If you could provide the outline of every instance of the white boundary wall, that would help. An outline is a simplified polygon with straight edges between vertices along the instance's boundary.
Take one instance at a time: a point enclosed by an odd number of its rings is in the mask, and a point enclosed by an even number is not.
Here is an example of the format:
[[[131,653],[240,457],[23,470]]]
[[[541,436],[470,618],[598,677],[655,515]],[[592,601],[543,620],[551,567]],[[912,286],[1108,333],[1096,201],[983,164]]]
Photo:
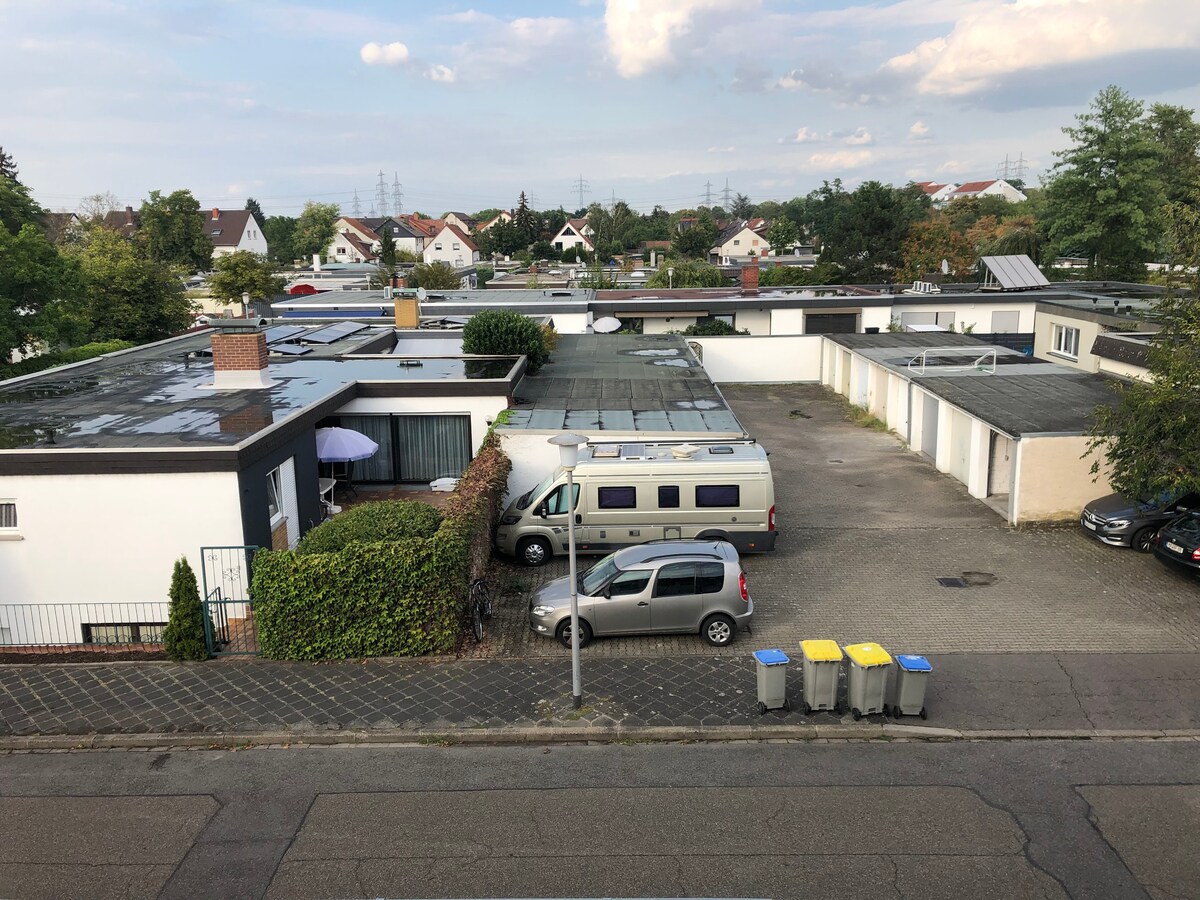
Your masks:
[[[752,336],[684,337],[690,343],[697,343],[703,348],[702,363],[713,383],[764,383],[817,382],[821,381],[821,359],[823,339],[818,335]]]

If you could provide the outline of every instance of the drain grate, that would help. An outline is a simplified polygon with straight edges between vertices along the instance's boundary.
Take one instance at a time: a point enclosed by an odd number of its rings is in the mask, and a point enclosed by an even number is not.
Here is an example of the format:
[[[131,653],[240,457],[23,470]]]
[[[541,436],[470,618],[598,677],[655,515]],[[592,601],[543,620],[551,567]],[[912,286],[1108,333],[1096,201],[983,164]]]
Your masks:
[[[796,418],[809,419],[813,417],[799,409],[794,409],[789,412],[789,418],[796,419]]]
[[[968,586],[966,581],[961,577],[935,577],[940,586],[951,588],[965,588]]]

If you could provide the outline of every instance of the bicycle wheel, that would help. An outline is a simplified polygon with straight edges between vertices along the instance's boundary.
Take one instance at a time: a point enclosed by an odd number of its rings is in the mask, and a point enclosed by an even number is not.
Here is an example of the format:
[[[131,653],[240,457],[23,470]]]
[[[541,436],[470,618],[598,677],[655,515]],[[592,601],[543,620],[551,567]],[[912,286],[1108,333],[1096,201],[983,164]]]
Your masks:
[[[486,582],[482,581],[479,584],[480,597],[483,608],[483,614],[485,618],[490,619],[494,616],[495,606],[492,594],[489,587]]]
[[[472,633],[477,643],[482,641],[484,636],[483,611],[482,604],[477,601],[473,601],[471,605],[471,617]]]

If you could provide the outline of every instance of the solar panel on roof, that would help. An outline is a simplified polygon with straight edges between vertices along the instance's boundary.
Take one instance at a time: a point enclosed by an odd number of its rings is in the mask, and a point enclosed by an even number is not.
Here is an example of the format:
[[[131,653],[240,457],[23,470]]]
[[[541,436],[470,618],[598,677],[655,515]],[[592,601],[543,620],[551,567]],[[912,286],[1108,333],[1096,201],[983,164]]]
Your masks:
[[[277,343],[291,340],[307,331],[307,329],[301,326],[296,326],[280,325],[268,329],[263,333],[268,346]]]
[[[306,342],[324,344],[330,344],[370,327],[364,323],[348,322],[341,322],[304,335],[301,339]]]
[[[1028,256],[1022,254],[1018,255],[983,257],[981,261],[1006,291],[1049,286],[1049,282]]]
[[[293,344],[281,343],[269,346],[269,352],[292,356],[298,356],[312,352],[312,348]]]

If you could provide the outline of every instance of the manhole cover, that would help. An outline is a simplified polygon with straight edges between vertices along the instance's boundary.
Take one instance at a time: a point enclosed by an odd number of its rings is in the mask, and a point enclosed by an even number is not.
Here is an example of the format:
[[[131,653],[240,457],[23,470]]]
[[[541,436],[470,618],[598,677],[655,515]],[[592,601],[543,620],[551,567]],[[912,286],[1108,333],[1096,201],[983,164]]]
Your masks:
[[[943,587],[956,588],[965,588],[968,586],[966,581],[960,577],[936,577],[936,581]]]

